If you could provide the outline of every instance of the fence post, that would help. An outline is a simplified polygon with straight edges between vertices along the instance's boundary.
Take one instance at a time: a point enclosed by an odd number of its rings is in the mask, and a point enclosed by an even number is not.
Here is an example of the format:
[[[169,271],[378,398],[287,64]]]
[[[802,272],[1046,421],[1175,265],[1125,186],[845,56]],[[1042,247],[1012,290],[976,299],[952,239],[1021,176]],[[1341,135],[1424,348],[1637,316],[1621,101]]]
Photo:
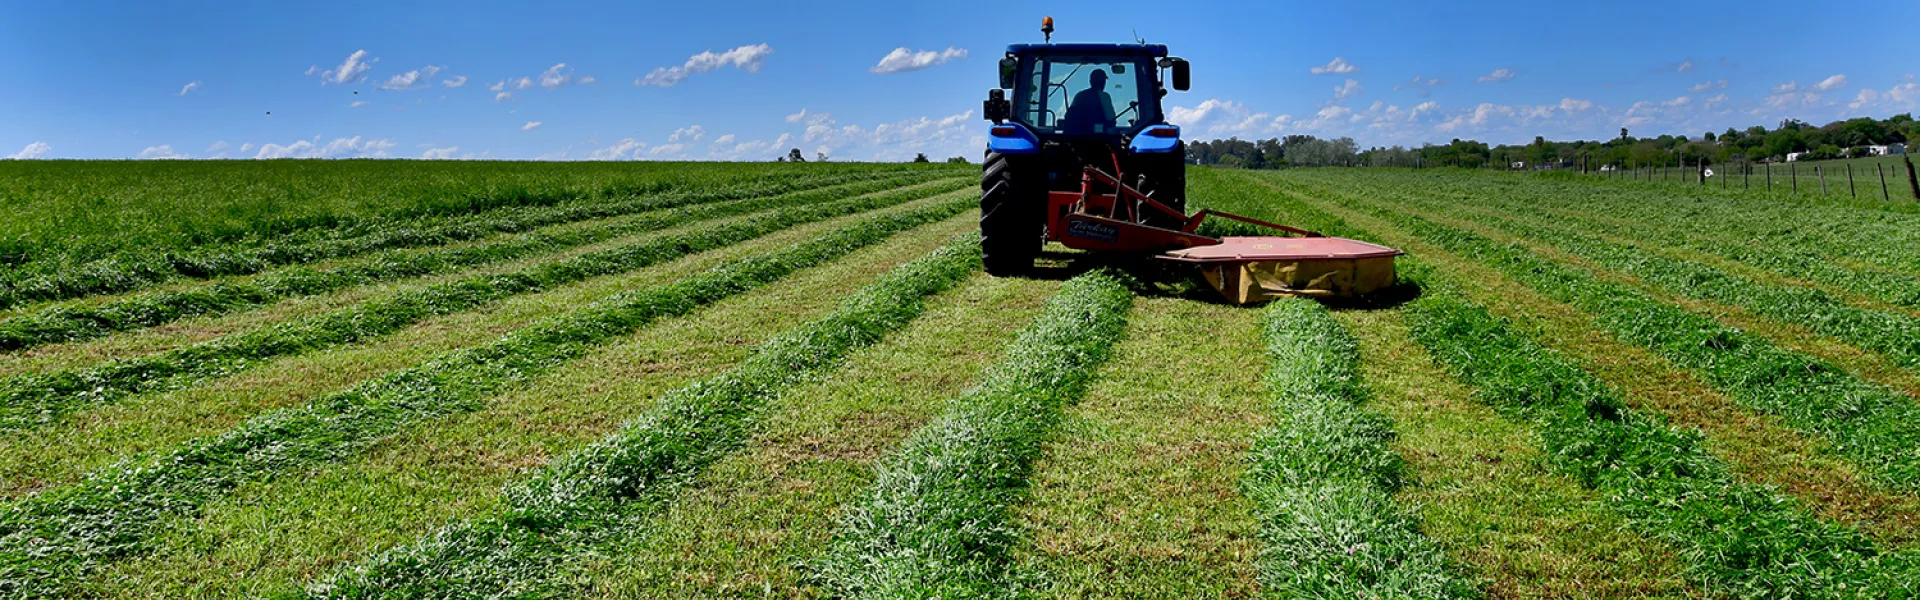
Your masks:
[[[1797,165],[1790,164],[1790,171],[1792,186],[1792,191],[1797,194]]]
[[[1876,167],[1883,190],[1883,201],[1890,201],[1890,196],[1888,190],[1884,172],[1885,170],[1883,165],[1879,163],[1876,163]]]
[[[1920,178],[1916,178],[1915,168],[1911,160],[1910,155],[1903,155],[1903,161],[1907,171],[1911,191],[1915,200],[1920,202]]]
[[[1743,178],[1743,189],[1750,189],[1751,164],[1749,163],[1742,166]]]
[[[1857,192],[1855,185],[1852,164],[1848,163],[1847,168],[1850,197],[1857,199]]]
[[[1818,178],[1821,188],[1821,194],[1824,198],[1828,193],[1828,189],[1824,180],[1824,174],[1821,166],[1816,165],[1815,169],[1817,180]]]
[[[1769,192],[1772,184],[1771,177],[1771,162],[1767,162],[1765,169],[1765,174],[1767,186],[1766,187]]]

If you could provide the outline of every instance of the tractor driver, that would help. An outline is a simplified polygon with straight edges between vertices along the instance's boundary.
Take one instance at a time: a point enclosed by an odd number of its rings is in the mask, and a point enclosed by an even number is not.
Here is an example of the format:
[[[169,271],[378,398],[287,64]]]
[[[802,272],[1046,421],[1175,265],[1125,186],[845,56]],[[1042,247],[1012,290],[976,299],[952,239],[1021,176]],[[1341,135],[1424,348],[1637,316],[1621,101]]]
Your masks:
[[[1063,120],[1063,128],[1067,134],[1076,134],[1106,133],[1114,125],[1116,117],[1110,96],[1104,90],[1108,76],[1104,70],[1096,69],[1089,74],[1089,87],[1075,94]]]

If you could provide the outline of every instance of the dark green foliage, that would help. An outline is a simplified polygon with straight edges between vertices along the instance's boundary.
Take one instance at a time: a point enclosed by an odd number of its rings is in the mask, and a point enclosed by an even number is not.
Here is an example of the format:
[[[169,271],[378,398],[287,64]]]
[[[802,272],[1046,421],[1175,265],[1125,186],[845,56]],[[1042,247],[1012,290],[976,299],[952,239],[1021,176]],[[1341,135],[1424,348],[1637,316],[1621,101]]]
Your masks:
[[[1401,484],[1402,460],[1391,450],[1392,422],[1363,408],[1368,396],[1359,380],[1357,343],[1320,303],[1302,298],[1274,301],[1264,312],[1263,325],[1270,367],[1266,381],[1276,423],[1256,444],[1242,486],[1257,507],[1263,545],[1257,562],[1264,594],[1275,598],[1470,598],[1479,595],[1473,588],[1446,572],[1444,553],[1417,530],[1413,517],[1394,503],[1393,493]]]
[[[839,528],[825,555],[812,566],[829,595],[853,598],[1000,598],[1008,595],[1009,553],[1017,538],[1009,511],[1025,497],[1028,477],[1044,441],[1061,418],[1062,407],[1078,399],[1123,332],[1132,294],[1126,282],[1107,272],[1093,272],[1068,281],[1012,345],[1008,357],[993,368],[978,386],[950,402],[944,414],[914,433],[893,455],[882,461],[874,485],[844,509]]]
[[[753,420],[792,386],[838,365],[847,355],[906,325],[924,310],[923,298],[951,287],[980,268],[977,237],[967,235],[925,257],[899,267],[845,300],[834,314],[802,326],[760,346],[750,358],[728,372],[665,394],[651,412],[626,424],[620,431],[505,489],[506,509],[449,526],[415,543],[386,552],[372,560],[311,586],[303,596],[319,598],[385,598],[543,595],[558,565],[586,547],[618,537],[630,519],[645,518],[702,470],[746,443]]]
[[[298,267],[268,273],[252,280],[212,285],[196,289],[150,293],[93,307],[77,308],[53,308],[0,321],[0,351],[30,348],[45,344],[98,338],[113,332],[151,327],[190,317],[219,314],[301,296],[327,293],[369,283],[453,272],[670,227],[686,223],[751,213],[775,208],[813,204],[894,188],[924,180],[921,176],[872,180],[728,202],[703,202],[712,198],[690,195],[660,197],[644,202],[655,207],[644,213],[596,226],[553,233],[533,232],[475,246],[420,252],[390,251],[326,270]]]
[[[193,385],[242,371],[269,359],[354,343],[389,334],[428,317],[465,311],[487,303],[580,280],[634,270],[698,252],[719,248],[805,223],[876,209],[926,197],[924,190],[905,189],[834,202],[781,209],[735,222],[668,236],[502,274],[480,274],[372,300],[302,320],[227,336],[145,357],[117,360],[90,368],[26,375],[0,382],[0,430],[27,428],[53,421],[75,410],[114,402],[129,395]]]
[[[315,400],[303,407],[264,414],[224,434],[192,441],[173,450],[95,472],[80,483],[31,496],[0,511],[0,582],[7,582],[0,596],[58,596],[76,578],[115,558],[144,551],[146,541],[172,517],[190,516],[239,485],[270,480],[297,470],[340,461],[393,434],[446,415],[477,410],[500,391],[563,366],[600,345],[649,324],[764,285],[799,270],[827,262],[906,230],[955,216],[973,205],[969,196],[910,211],[874,217],[825,234],[812,241],[731,263],[673,284],[637,290],[516,331],[492,343],[445,353],[418,365]]]

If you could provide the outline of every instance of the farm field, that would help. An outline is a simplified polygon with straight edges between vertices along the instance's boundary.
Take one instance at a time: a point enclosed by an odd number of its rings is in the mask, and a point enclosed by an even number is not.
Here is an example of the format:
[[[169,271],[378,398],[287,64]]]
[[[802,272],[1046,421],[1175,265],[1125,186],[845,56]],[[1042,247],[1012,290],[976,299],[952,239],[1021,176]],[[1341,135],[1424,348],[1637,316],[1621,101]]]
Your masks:
[[[1249,307],[1225,305],[1203,287],[1051,246],[1032,278],[991,278],[980,271],[978,166],[853,164],[557,164],[366,161],[119,163],[1,161],[0,304],[0,598],[415,597],[747,598],[1920,598],[1920,218],[1908,203],[1866,202],[1575,175],[1432,169],[1188,170],[1191,204],[1403,248],[1395,290],[1355,306],[1290,299]]]

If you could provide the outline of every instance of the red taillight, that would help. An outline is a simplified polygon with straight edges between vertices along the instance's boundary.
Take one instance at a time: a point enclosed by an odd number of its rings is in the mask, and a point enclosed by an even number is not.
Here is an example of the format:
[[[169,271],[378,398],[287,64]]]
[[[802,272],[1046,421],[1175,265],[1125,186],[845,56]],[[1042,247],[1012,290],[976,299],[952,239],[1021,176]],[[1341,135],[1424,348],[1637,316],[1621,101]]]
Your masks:
[[[1179,130],[1174,128],[1157,128],[1148,130],[1146,134],[1152,137],[1171,138],[1176,138],[1179,134]]]
[[[1017,135],[1018,129],[1013,126],[995,126],[990,129],[990,133],[995,136],[1008,137]]]

